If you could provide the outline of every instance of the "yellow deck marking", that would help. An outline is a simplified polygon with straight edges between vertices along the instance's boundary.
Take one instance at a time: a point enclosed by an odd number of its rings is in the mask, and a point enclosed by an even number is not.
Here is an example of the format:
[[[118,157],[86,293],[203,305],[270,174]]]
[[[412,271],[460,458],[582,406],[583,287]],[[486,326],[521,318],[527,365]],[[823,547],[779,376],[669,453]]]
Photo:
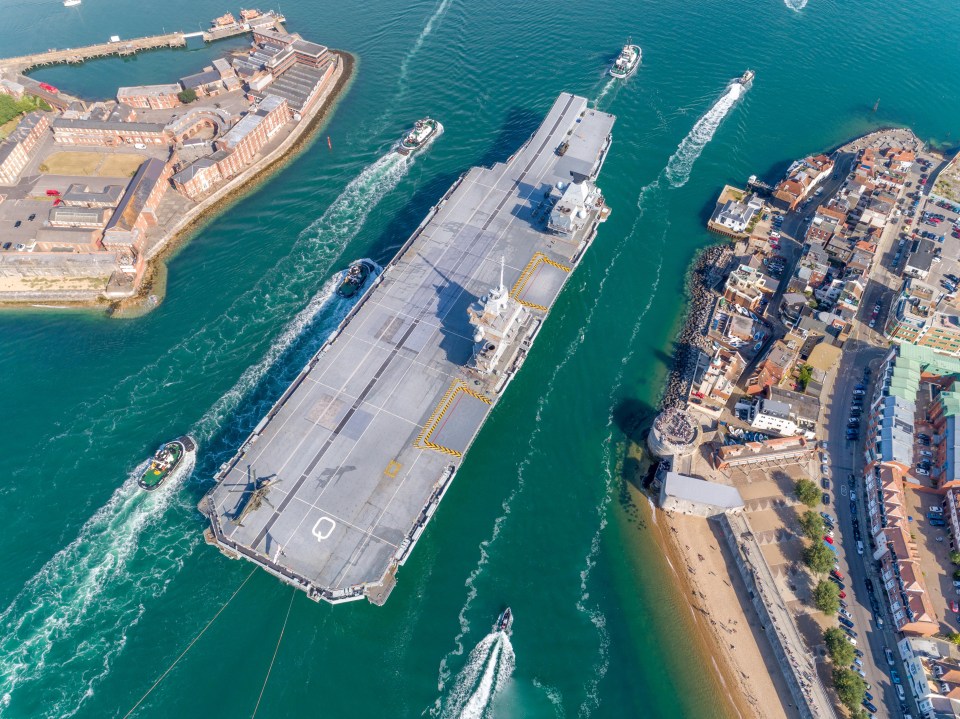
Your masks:
[[[457,379],[451,385],[445,393],[415,441],[414,446],[421,449],[432,449],[456,457],[462,457],[462,452],[433,443],[430,438],[442,421],[446,413],[454,403],[459,395],[466,394],[487,404],[491,404],[491,400],[479,393],[471,389],[461,380]]]
[[[536,252],[521,273],[509,294],[520,304],[530,308],[546,311],[547,307],[526,301],[520,298],[520,294],[522,293],[533,276],[533,274],[541,264],[546,264],[557,268],[565,272],[570,272],[571,268],[550,259],[543,252]]]
[[[385,475],[392,478],[395,478],[402,467],[402,464],[392,459],[388,464],[384,472]]]

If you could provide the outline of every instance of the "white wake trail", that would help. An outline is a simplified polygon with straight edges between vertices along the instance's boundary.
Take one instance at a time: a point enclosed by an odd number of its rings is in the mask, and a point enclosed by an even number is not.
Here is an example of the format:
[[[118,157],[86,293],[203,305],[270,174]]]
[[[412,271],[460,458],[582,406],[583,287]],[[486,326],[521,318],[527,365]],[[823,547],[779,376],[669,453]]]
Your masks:
[[[407,77],[409,68],[409,64],[419,51],[427,38],[433,31],[435,24],[441,20],[448,10],[452,0],[441,0],[438,4],[424,26],[410,51],[402,60],[400,70],[400,82],[404,83]]]
[[[808,0],[784,0],[785,5],[790,9],[796,12],[798,12],[806,7]]]
[[[515,655],[508,635],[504,632],[493,632],[485,637],[471,652],[465,666],[457,676],[442,716],[452,719],[481,719],[487,715],[495,697],[505,687],[515,668]]]
[[[674,154],[669,159],[665,172],[667,178],[673,187],[678,188],[686,184],[695,163],[706,145],[710,142],[721,123],[745,91],[745,86],[736,82],[731,84],[705,115],[700,118],[686,137],[682,140]]]

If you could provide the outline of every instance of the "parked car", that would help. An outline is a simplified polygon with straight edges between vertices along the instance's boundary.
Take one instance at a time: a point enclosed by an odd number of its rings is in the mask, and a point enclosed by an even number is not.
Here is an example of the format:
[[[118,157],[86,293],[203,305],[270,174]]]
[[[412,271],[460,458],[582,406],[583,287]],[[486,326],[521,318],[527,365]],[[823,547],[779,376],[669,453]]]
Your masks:
[[[830,483],[828,478],[824,476],[821,480],[821,483],[824,490],[830,490]]]
[[[863,555],[864,553],[864,546],[862,541],[857,541],[857,549],[858,555]]]
[[[915,474],[922,476],[929,476],[929,471],[923,468],[918,466],[915,470]]]
[[[894,659],[892,651],[885,646],[884,651],[889,666],[894,667]]]
[[[821,499],[822,503],[825,505],[829,505],[830,503],[830,498],[829,494],[825,493],[823,493]]]
[[[14,224],[14,228],[18,228],[21,226],[22,222],[23,221],[17,220]]]
[[[37,214],[33,213],[29,215],[28,220],[29,221],[34,221],[36,217],[36,215]]]
[[[833,537],[828,534],[823,536],[824,541],[825,541],[830,544],[834,544],[834,540]]]
[[[900,684],[901,680],[898,673],[895,669],[891,669],[890,674],[892,681],[896,684]]]
[[[830,573],[837,578],[837,579],[842,580],[844,579],[844,575],[839,571],[838,570],[834,570]]]
[[[855,625],[851,620],[844,617],[838,617],[838,622],[844,627],[848,629],[853,629]]]

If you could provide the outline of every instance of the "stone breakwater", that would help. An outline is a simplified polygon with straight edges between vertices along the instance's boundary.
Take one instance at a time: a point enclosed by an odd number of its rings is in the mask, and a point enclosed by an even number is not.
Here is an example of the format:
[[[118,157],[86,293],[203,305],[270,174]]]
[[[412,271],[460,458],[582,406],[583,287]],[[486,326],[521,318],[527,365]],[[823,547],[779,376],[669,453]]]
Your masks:
[[[734,247],[729,243],[706,248],[697,256],[688,275],[687,286],[688,305],[685,321],[675,341],[673,363],[659,407],[661,411],[669,407],[685,406],[700,351],[710,353],[710,344],[706,336],[706,328],[718,295],[717,284],[727,273],[734,254]]]

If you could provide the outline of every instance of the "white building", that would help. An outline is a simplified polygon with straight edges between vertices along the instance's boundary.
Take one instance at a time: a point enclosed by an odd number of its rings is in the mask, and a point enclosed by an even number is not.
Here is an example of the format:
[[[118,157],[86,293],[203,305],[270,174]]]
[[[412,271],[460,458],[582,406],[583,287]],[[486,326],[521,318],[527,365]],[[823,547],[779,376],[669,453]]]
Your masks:
[[[762,210],[763,204],[756,196],[752,196],[747,203],[729,200],[719,209],[714,219],[715,222],[737,233],[743,233],[755,215]]]
[[[952,717],[960,717],[960,660],[958,660],[958,648],[946,641],[932,638],[908,637],[900,641],[897,646],[904,663],[907,675],[905,679],[916,698],[921,715],[927,719],[946,719]]]
[[[751,427],[761,431],[773,431],[782,436],[793,436],[798,434],[798,425],[791,417],[791,409],[789,404],[780,401],[769,399],[761,399],[755,403],[751,405],[749,414]]]

